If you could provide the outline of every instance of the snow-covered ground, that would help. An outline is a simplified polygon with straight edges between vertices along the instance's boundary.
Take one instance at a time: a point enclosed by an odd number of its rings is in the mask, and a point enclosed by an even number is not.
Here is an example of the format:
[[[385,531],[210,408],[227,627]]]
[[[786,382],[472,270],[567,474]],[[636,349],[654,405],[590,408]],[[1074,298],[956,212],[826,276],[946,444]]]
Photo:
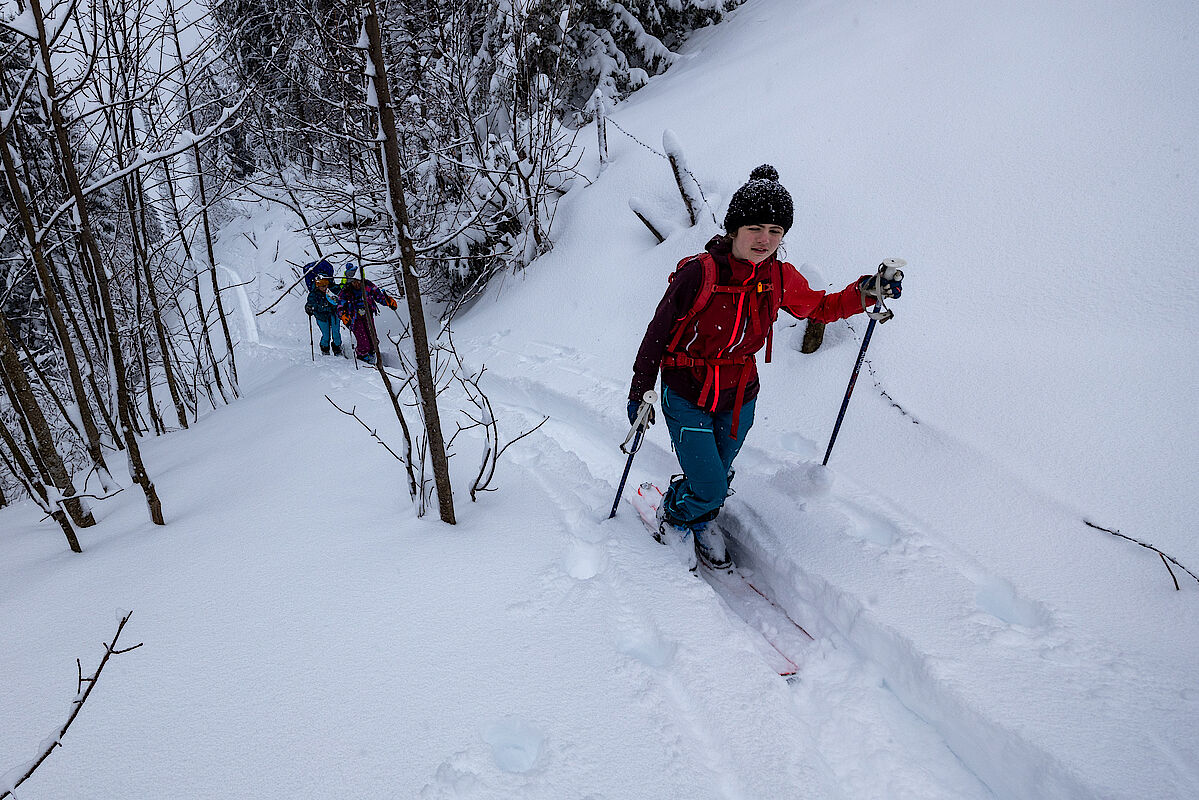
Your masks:
[[[113,658],[68,736],[17,796],[28,798],[912,798],[1190,798],[1199,796],[1199,583],[1176,567],[1179,592],[1156,553],[1083,524],[1085,519],[1152,543],[1199,571],[1192,507],[1198,499],[1199,391],[1186,311],[1199,293],[1199,233],[1192,220],[1199,191],[1198,6],[1189,2],[815,2],[750,0],[724,24],[698,33],[673,68],[612,112],[619,127],[659,151],[664,131],[674,132],[716,215],[756,164],[773,162],[797,203],[786,255],[819,286],[840,287],[892,255],[909,261],[896,319],[878,328],[828,469],[819,466],[865,326],[862,317],[830,326],[817,355],[798,352],[803,328],[784,316],[724,522],[746,572],[815,637],[795,651],[797,679],[779,678],[760,633],[649,538],[630,505],[606,521],[621,469],[625,401],[635,348],[676,260],[700,249],[715,226],[688,227],[666,161],[610,127],[611,165],[600,175],[593,151],[558,213],[555,249],[520,276],[506,276],[455,322],[457,349],[483,376],[505,439],[550,420],[503,455],[496,492],[471,505],[466,493],[482,445],[464,433],[454,458],[458,527],[414,518],[399,465],[325,395],[398,440],[398,426],[375,374],[343,359],[310,357],[300,296],[240,332],[244,398],[144,448],[169,524],[150,526],[136,488],[101,506],[77,556],[28,503],[0,511],[0,786],[14,777],[70,712],[78,656],[89,673],[123,610],[134,611],[120,644],[145,646]],[[244,278],[259,275],[249,299],[264,308],[304,246],[280,213],[252,207],[222,234],[222,260]],[[677,465],[660,424],[634,462],[630,483],[664,482]],[[675,225],[660,246],[627,208],[634,195]],[[449,432],[461,416],[442,408]]]

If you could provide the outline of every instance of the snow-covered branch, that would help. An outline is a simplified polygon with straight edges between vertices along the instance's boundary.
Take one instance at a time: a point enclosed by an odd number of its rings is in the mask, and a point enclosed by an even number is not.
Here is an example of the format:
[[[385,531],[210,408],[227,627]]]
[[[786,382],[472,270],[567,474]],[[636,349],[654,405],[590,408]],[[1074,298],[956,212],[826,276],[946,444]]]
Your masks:
[[[139,152],[134,162],[121,169],[83,187],[82,192],[85,197],[95,194],[105,188],[147,167],[176,157],[191,150],[197,145],[225,133],[243,123],[241,119],[227,125],[230,119],[242,106],[249,96],[244,92],[234,105],[225,107],[219,119],[198,134],[187,130],[181,133],[173,146],[162,150],[150,152]],[[43,240],[60,218],[75,207],[74,197],[65,200],[42,224],[38,237],[39,241]]]

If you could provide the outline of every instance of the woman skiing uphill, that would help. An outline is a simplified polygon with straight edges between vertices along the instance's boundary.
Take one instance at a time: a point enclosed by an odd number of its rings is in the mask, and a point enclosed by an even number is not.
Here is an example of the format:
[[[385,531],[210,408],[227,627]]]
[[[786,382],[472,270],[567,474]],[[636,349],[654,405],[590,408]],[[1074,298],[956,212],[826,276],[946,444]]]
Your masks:
[[[771,165],[761,165],[733,195],[724,221],[725,235],[717,235],[706,245],[705,252],[681,261],[647,329],[636,358],[628,406],[630,421],[636,417],[646,391],[653,388],[660,369],[662,376],[662,410],[683,474],[672,481],[659,507],[657,540],[678,550],[692,570],[697,556],[708,566],[719,569],[731,567],[721,532],[711,524],[726,499],[734,460],[752,423],[759,385],[754,354],[766,347],[766,361],[770,362],[772,326],[781,307],[793,316],[828,323],[863,312],[882,293],[887,299],[900,296],[901,281],[864,276],[834,295],[812,289],[792,264],[777,260],[776,252],[793,221],[793,201]]]

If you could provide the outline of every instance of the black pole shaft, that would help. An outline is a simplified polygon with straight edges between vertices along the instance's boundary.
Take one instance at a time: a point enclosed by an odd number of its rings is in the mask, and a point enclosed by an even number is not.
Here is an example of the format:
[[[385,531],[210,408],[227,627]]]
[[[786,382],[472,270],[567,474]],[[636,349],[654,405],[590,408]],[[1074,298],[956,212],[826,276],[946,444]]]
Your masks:
[[[831,436],[824,457],[822,464],[826,466],[842,423],[864,359],[875,325],[876,320],[872,317],[868,324],[858,356]],[[875,312],[881,309],[881,303],[875,306]]]
[[[640,428],[636,432],[622,476],[619,484],[618,489],[612,508],[609,519],[613,518],[616,514],[626,481],[632,465],[633,459],[639,447],[644,430]]]

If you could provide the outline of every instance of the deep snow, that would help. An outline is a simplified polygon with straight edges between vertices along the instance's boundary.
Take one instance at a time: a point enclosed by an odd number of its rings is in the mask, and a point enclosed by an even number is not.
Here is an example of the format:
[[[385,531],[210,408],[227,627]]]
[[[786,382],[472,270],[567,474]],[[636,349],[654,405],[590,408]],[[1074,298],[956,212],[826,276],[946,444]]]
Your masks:
[[[820,353],[799,354],[800,327],[784,315],[724,522],[742,563],[817,639],[802,654],[798,682],[785,684],[762,656],[761,637],[651,540],[629,507],[605,522],[624,459],[618,449],[633,354],[671,268],[714,233],[709,221],[689,230],[666,161],[610,127],[611,165],[600,175],[592,147],[556,219],[556,248],[519,276],[506,276],[455,322],[458,350],[479,367],[506,439],[551,418],[503,456],[496,492],[471,505],[465,493],[480,441],[460,441],[455,463],[457,528],[413,516],[396,462],[323,396],[356,408],[386,436],[399,436],[378,378],[342,359],[310,359],[299,295],[240,333],[244,399],[144,448],[169,524],[155,530],[134,490],[102,505],[77,557],[27,503],[1,512],[0,771],[18,767],[65,717],[75,690],[75,657],[93,669],[122,609],[134,610],[122,642],[146,644],[113,660],[60,748],[18,793],[20,797],[820,798],[1187,798],[1199,795],[1199,584],[1177,569],[1179,592],[1154,553],[1084,525],[1084,518],[1151,542],[1199,572],[1193,528],[1199,395],[1184,313],[1199,290],[1196,232],[1199,8],[1192,3],[1015,2],[996,7],[944,2],[750,0],[723,25],[697,33],[673,68],[612,112],[619,127],[660,151],[664,130],[676,136],[716,215],[756,164],[773,162],[797,204],[786,256],[818,284],[839,288],[892,255],[909,261],[896,319],[878,328],[828,469],[818,466],[865,326],[863,317],[830,326]],[[222,234],[221,261],[253,284],[249,301],[265,308],[288,264],[309,260],[283,213],[252,206]],[[635,460],[631,482],[666,479],[676,464],[660,425]],[[674,222],[671,238],[659,246],[627,208],[631,196]]]

